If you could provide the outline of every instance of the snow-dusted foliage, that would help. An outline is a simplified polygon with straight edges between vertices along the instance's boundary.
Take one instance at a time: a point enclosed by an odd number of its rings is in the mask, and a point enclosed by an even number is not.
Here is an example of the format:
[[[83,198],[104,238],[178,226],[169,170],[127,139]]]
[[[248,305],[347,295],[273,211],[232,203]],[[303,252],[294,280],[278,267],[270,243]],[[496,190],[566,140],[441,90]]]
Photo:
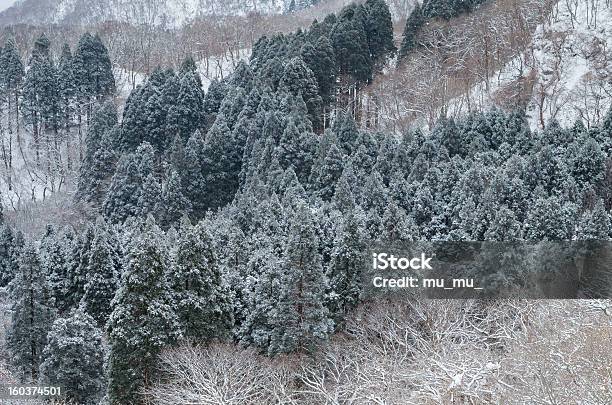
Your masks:
[[[33,48],[22,52],[20,30],[0,50],[0,297],[7,291],[6,350],[12,374],[23,381],[63,385],[67,399],[82,403],[136,404],[395,403],[577,403],[567,381],[587,403],[609,403],[609,392],[589,388],[609,384],[609,372],[592,353],[604,351],[609,311],[605,302],[429,301],[414,297],[398,303],[369,297],[365,280],[370,246],[386,243],[484,241],[520,244],[575,241],[583,253],[612,237],[612,111],[604,85],[597,106],[587,103],[580,118],[569,123],[555,105],[564,104],[559,87],[569,83],[562,74],[566,52],[586,54],[583,18],[602,36],[587,58],[605,72],[607,35],[597,0],[589,1],[587,18],[581,2],[558,3],[529,0],[426,1],[409,15],[402,43],[396,41],[389,2],[397,8],[403,1],[368,0],[350,5],[298,31],[245,39],[256,31],[246,29],[234,37],[222,29],[227,17],[215,16],[216,36],[228,46],[233,74],[220,58],[215,68],[223,73],[215,79],[207,74],[212,51],[201,19],[174,31],[164,17],[175,2],[129,2],[127,20],[105,24],[101,34],[83,34],[75,47],[52,42],[54,36],[34,35]],[[485,280],[504,286],[514,282],[523,262],[514,254],[483,248],[479,254],[500,269]],[[494,74],[510,61],[525,55],[542,64],[521,66],[521,93],[500,86]],[[499,109],[472,98],[475,84],[506,101]],[[538,130],[533,129],[538,84],[556,90],[546,94]],[[596,289],[579,292],[609,298],[612,281],[604,272]],[[53,2],[67,19],[89,2]],[[266,2],[283,10],[304,7],[311,1]],[[123,69],[133,73],[130,92],[113,74]],[[176,52],[159,53],[166,40],[181,36]],[[238,20],[269,24],[279,20],[252,14]],[[525,44],[560,40],[560,46],[525,49]],[[430,130],[402,124],[424,117]],[[571,14],[572,28],[562,29],[563,9]],[[43,197],[47,211],[37,211],[34,201]],[[558,24],[564,35],[542,28]],[[568,336],[579,336],[573,352]],[[564,329],[555,336],[551,324]],[[185,19],[198,16],[191,8]]]
[[[43,352],[44,361],[40,365],[40,383],[47,386],[59,386],[65,390],[67,399],[82,404],[97,404],[104,392],[105,382],[103,365],[105,350],[103,343],[102,331],[95,326],[95,320],[84,312],[76,310],[67,317],[56,319],[49,331],[46,345]]]

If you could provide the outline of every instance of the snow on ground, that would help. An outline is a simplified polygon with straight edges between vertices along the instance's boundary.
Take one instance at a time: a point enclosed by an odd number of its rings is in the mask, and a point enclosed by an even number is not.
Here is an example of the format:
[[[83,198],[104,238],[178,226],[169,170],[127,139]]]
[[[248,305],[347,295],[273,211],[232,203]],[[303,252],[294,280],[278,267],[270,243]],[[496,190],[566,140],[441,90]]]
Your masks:
[[[612,103],[612,5],[604,0],[560,0],[547,22],[538,26],[528,50],[516,57],[493,75],[488,84],[482,82],[473,87],[469,96],[463,96],[451,101],[449,111],[456,114],[471,109],[486,109],[503,103],[516,87],[525,82],[533,81],[533,90],[527,102],[527,109],[532,128],[537,129],[552,118],[556,118],[562,125],[571,125],[577,118],[581,118],[588,126],[597,125],[603,118]]]
[[[141,23],[163,25],[169,28],[176,28],[184,25],[201,16],[228,15],[236,16],[245,15],[254,12],[264,14],[280,14],[288,12],[292,4],[292,0],[143,0],[59,0],[49,3],[44,12],[39,12],[36,7],[39,0],[26,1],[21,4],[16,4],[10,15],[18,20],[12,22],[22,22],[26,21],[36,23],[89,25],[110,20],[137,24]]]
[[[200,60],[198,63],[198,69],[202,79],[203,86],[205,91],[208,91],[211,82],[215,79],[220,80],[226,77],[232,73],[240,61],[248,61],[251,54],[251,48],[238,50],[234,53],[227,52],[223,55],[210,57],[207,59]]]

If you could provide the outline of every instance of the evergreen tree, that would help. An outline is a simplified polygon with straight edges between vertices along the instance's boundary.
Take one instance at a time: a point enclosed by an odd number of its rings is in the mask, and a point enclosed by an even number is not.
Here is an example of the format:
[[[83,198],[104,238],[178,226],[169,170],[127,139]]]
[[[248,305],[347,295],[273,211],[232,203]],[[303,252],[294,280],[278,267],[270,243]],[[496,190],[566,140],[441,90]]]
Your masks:
[[[93,240],[95,237],[95,230],[92,224],[89,224],[81,234],[76,239],[72,246],[72,251],[69,256],[66,281],[64,281],[64,311],[70,308],[76,308],[79,304],[84,293],[89,265],[90,254]]]
[[[156,215],[161,200],[162,192],[162,187],[153,174],[150,173],[144,178],[140,192],[137,205],[138,205],[138,215],[143,218],[145,218],[149,215]]]
[[[286,169],[292,166],[300,182],[306,182],[311,171],[314,157],[316,137],[313,133],[307,132],[300,132],[291,118],[288,122],[282,137],[276,151],[281,166]]]
[[[316,43],[312,44],[308,42],[303,46],[300,52],[301,57],[315,75],[317,82],[320,95],[324,104],[330,104],[334,98],[334,91],[336,83],[337,65],[335,54],[332,44],[327,36],[322,36],[317,39]]]
[[[333,322],[329,317],[328,311],[324,304],[325,293],[328,283],[323,271],[317,238],[315,232],[315,223],[310,209],[302,203],[297,206],[296,211],[291,220],[284,252],[285,270],[281,276],[280,294],[274,317],[275,326],[272,332],[269,353],[278,353],[295,351],[304,352],[312,352],[320,341],[324,341],[329,336],[333,329]]]
[[[340,75],[350,75],[357,83],[368,83],[372,77],[372,62],[368,45],[368,40],[364,26],[363,10],[362,6],[358,6],[353,4],[344,8],[339,15],[338,20],[331,33],[331,41],[333,45]]]
[[[70,257],[74,248],[74,234],[70,229],[66,228],[62,232],[58,232],[51,226],[47,226],[47,231],[41,242],[40,251],[42,266],[49,288],[50,296],[53,300],[53,304],[56,309],[62,312],[68,309],[71,303],[66,297],[67,278],[69,277]]]
[[[191,202],[193,215],[197,218],[202,218],[207,208],[205,195],[206,187],[203,175],[203,166],[202,162],[203,158],[204,142],[199,131],[196,131],[189,139],[185,148],[184,159],[184,168],[182,172],[182,190],[186,198]]]
[[[164,347],[180,338],[180,327],[177,316],[174,312],[171,292],[165,277],[168,266],[167,253],[163,247],[160,231],[150,216],[142,232],[129,246],[126,263],[126,268],[121,280],[120,287],[111,303],[112,312],[107,325],[110,349],[107,365],[108,369],[108,398],[110,404],[134,404],[143,403],[143,399],[139,396],[141,389],[152,383],[155,376],[155,367],[157,355]]]
[[[86,149],[84,160],[80,168],[78,186],[76,194],[76,199],[80,201],[92,203],[99,203],[104,191],[102,183],[110,177],[108,166],[112,165],[114,158],[114,151],[109,139],[103,140],[107,134],[118,122],[117,109],[112,101],[107,101],[98,108],[93,115],[87,133],[85,141]]]
[[[170,273],[170,282],[173,290],[176,303],[176,311],[184,331],[184,337],[199,343],[227,337],[232,326],[232,308],[229,299],[229,289],[223,284],[219,260],[216,255],[211,236],[201,224],[194,227],[189,224],[181,228],[181,236],[178,242],[177,250]]]
[[[188,55],[182,62],[179,71],[179,76],[183,76],[187,74],[193,74],[196,80],[198,88],[202,88],[202,83],[200,75],[198,72],[198,68],[196,63],[192,55]]]
[[[240,163],[242,156],[237,156],[233,138],[223,115],[219,115],[215,123],[207,135],[204,145],[203,155],[202,159],[204,183],[206,186],[206,196],[207,208],[212,209],[223,206],[232,201],[238,188],[239,183]]]
[[[571,240],[574,230],[575,223],[576,207],[570,203],[563,204],[558,197],[553,196],[548,198],[542,197],[538,198],[533,204],[528,213],[524,226],[525,239],[538,241],[543,240],[556,241]]]
[[[70,48],[67,44],[63,44],[58,66],[58,70],[59,110],[61,111],[60,122],[61,120],[61,127],[67,132],[68,132],[72,124],[73,115],[75,111],[75,101],[74,99],[76,94],[75,79],[73,69],[73,60]],[[70,134],[66,134],[67,149],[70,149]]]
[[[344,213],[341,224],[337,228],[333,243],[333,248],[331,252],[331,258],[327,272],[330,282],[330,292],[328,296],[328,305],[337,323],[341,321],[342,317],[352,308],[358,304],[361,292],[362,278],[366,259],[363,255],[366,251],[365,238],[365,225],[363,221],[364,212],[359,209],[355,209]]]
[[[166,183],[163,187],[162,193],[158,205],[157,210],[159,218],[159,222],[162,227],[166,228],[179,221],[182,216],[191,214],[191,203],[184,195],[182,191],[181,180],[177,172],[172,168],[167,179]]]
[[[334,194],[336,184],[343,172],[343,163],[344,157],[341,151],[333,143],[321,167],[315,169],[317,174],[313,183],[313,187],[317,195],[328,202]]]
[[[313,72],[301,58],[297,57],[292,59],[286,66],[281,80],[279,86],[287,91],[296,97],[301,95],[308,109],[308,116],[312,124],[315,129],[322,129],[322,114],[323,102],[318,90],[317,80]]]
[[[494,218],[484,235],[484,239],[487,241],[513,241],[521,238],[521,224],[517,219],[513,212],[504,206],[498,208]]]
[[[209,86],[208,91],[203,101],[204,127],[206,129],[210,128],[215,121],[218,112],[222,102],[225,97],[227,90],[226,84],[215,79],[214,79]]]
[[[0,219],[0,287],[4,287],[8,285],[18,271],[18,265],[19,247],[17,238],[12,228],[5,224],[4,225]]]
[[[596,204],[593,210],[585,211],[580,218],[577,225],[576,234],[576,239],[581,240],[608,240],[611,232],[610,219],[608,214],[605,209],[603,202],[600,199]]]
[[[393,25],[390,11],[387,3],[383,0],[368,0],[364,3],[365,15],[364,27],[366,31],[367,41],[371,60],[376,71],[380,71],[384,65],[385,59],[393,55],[397,50],[394,44],[393,37]]]
[[[111,222],[116,223],[124,222],[128,217],[139,215],[140,211],[139,207],[140,189],[140,175],[136,158],[132,153],[121,157],[118,164],[116,172],[112,178],[103,206],[103,213]]]
[[[102,224],[98,224],[95,235],[90,248],[84,293],[80,303],[80,308],[92,317],[95,322],[99,327],[103,327],[108,319],[111,311],[111,302],[117,288],[117,281],[115,277],[118,272],[117,265],[117,259],[113,250],[107,233]]]
[[[40,164],[41,142],[45,141],[48,154],[47,158],[51,160],[50,151],[50,139],[47,135],[47,130],[54,133],[56,143],[59,129],[59,119],[60,115],[59,106],[59,92],[57,78],[57,72],[49,53],[50,42],[44,35],[36,40],[28,66],[24,84],[21,111],[24,117],[24,121],[33,136],[36,162]]]
[[[592,137],[586,137],[579,141],[579,146],[574,156],[570,156],[571,160],[569,164],[571,173],[580,189],[582,190],[588,187],[597,185],[604,180],[605,166],[605,161],[606,157],[599,144]]]
[[[29,244],[24,247],[19,260],[19,270],[11,285],[11,289],[13,300],[11,323],[7,334],[7,347],[10,353],[10,360],[18,372],[22,381],[35,380],[38,376],[38,369],[41,362],[43,349],[47,342],[47,332],[54,317],[54,312],[52,306],[48,287],[39,258],[37,249],[33,245]]]
[[[49,386],[60,386],[64,397],[69,401],[81,404],[97,404],[102,394],[105,382],[103,369],[104,351],[101,329],[96,328],[94,319],[82,311],[75,311],[68,317],[55,320],[48,334],[47,343],[43,352],[44,360],[40,366],[40,383]]]
[[[202,113],[204,96],[201,86],[199,78],[195,72],[189,71],[181,75],[180,82],[180,86],[178,94],[172,105],[168,110],[166,127],[168,132],[172,134],[178,134],[186,141],[203,123]]]
[[[406,22],[403,34],[403,38],[399,52],[399,58],[402,59],[417,47],[417,37],[420,29],[425,23],[425,19],[422,13],[421,5],[417,2]]]
[[[115,83],[114,76],[112,72],[112,64],[109,57],[107,49],[98,35],[93,35],[86,33],[80,37],[73,59],[73,70],[77,85],[77,93],[82,101],[88,101],[93,98],[98,100],[113,95],[115,91]]]
[[[351,114],[347,113],[344,113],[335,121],[333,129],[338,139],[338,145],[345,154],[349,157],[354,152],[357,145],[359,134],[355,121]]]

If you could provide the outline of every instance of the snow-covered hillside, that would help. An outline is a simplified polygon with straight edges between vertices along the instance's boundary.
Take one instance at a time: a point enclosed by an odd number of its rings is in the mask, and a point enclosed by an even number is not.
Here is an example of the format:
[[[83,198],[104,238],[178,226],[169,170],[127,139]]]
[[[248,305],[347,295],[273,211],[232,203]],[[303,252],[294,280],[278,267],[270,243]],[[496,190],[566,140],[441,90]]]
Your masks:
[[[478,84],[471,90],[470,99],[484,109],[497,105],[502,105],[516,95],[517,88],[528,89],[527,109],[532,128],[542,128],[548,120],[554,118],[564,125],[570,125],[579,117],[589,126],[598,124],[605,115],[612,102],[612,5],[604,0],[562,0],[557,3],[547,21],[538,27],[528,48],[498,71],[487,93],[485,83]],[[464,97],[460,97],[451,104],[451,110],[465,109]]]
[[[39,24],[47,23],[85,25],[98,23],[110,20],[134,23],[152,23],[174,27],[179,26],[200,16],[213,15],[243,15],[253,12],[265,14],[277,14],[289,12],[304,8],[318,2],[317,0],[20,0],[12,7],[0,13],[0,25],[7,25],[20,23]]]

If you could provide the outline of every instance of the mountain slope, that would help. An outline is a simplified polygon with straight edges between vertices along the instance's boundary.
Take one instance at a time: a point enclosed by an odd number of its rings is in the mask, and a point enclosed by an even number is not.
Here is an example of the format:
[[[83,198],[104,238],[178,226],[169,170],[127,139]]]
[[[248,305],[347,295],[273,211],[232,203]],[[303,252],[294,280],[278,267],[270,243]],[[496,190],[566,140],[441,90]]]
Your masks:
[[[22,0],[0,14],[0,25],[7,25],[23,23],[32,24],[56,24],[89,25],[111,20],[116,21],[135,23],[151,23],[173,27],[179,26],[199,16],[214,15],[242,15],[254,12],[265,14],[277,14],[295,11],[316,4],[319,0]]]

